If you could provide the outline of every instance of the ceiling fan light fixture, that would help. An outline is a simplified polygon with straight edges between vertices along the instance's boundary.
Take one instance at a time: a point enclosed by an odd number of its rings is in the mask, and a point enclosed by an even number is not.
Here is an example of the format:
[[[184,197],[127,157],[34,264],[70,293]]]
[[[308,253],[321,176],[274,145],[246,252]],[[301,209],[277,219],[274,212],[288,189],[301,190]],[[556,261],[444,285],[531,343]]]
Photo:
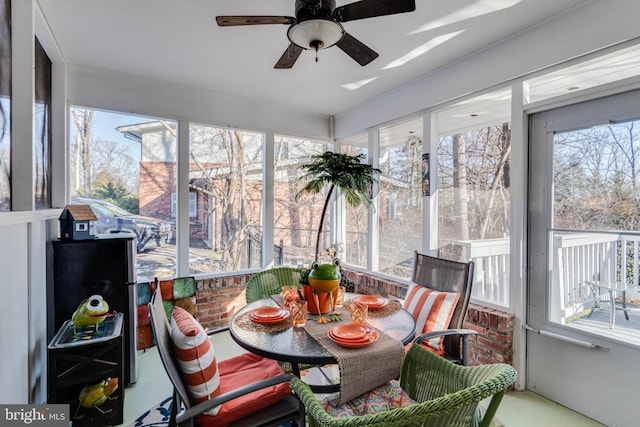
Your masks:
[[[315,50],[328,48],[338,43],[344,37],[344,28],[337,22],[326,19],[309,19],[298,23],[291,26],[287,32],[287,36],[290,41],[296,45],[304,49],[311,49]]]

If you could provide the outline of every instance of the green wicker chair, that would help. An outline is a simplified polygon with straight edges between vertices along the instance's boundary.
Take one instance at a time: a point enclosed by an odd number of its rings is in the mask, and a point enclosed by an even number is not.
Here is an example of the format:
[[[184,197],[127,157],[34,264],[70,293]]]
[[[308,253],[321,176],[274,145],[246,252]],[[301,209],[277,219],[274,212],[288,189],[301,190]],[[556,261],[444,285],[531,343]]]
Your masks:
[[[303,270],[291,267],[273,267],[254,274],[247,283],[245,294],[246,302],[249,303],[280,293],[284,286],[295,286],[300,287],[300,280]],[[295,372],[292,366],[289,362],[280,361],[280,366],[287,372]],[[302,365],[297,367],[297,371],[314,368],[314,365]]]
[[[283,286],[294,285],[300,287],[300,276],[304,270],[291,267],[276,267],[264,270],[253,275],[247,283],[246,290],[246,302],[250,303],[257,300],[265,298],[271,295],[279,294]]]
[[[454,426],[459,427],[474,426],[489,427],[506,389],[515,381],[517,374],[514,368],[505,364],[491,364],[471,367],[458,365],[432,353],[418,345],[413,345],[407,354],[401,373],[400,384],[403,390],[418,403],[401,408],[397,408],[382,412],[346,418],[335,418],[325,411],[306,383],[297,378],[291,380],[292,388],[304,404],[307,414],[307,419],[309,427],[397,426],[401,427],[416,426]],[[493,396],[483,415],[478,407],[480,400]]]

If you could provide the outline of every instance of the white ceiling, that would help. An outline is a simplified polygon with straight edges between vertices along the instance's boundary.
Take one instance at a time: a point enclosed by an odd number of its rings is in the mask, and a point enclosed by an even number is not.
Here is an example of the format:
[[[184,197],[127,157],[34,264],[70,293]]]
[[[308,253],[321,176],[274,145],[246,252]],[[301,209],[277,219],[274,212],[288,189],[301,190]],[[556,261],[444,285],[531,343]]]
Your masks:
[[[219,28],[214,21],[216,15],[264,15],[293,16],[295,0],[36,0],[68,64],[101,68],[296,108],[305,112],[327,115],[339,113],[411,81],[543,21],[550,19],[588,0],[416,0],[416,12],[367,19],[344,23],[345,30],[381,55],[363,68],[336,47],[320,51],[316,64],[314,52],[304,51],[291,70],[277,70],[272,67],[288,45],[285,25],[265,25]],[[352,2],[337,0],[337,7]]]

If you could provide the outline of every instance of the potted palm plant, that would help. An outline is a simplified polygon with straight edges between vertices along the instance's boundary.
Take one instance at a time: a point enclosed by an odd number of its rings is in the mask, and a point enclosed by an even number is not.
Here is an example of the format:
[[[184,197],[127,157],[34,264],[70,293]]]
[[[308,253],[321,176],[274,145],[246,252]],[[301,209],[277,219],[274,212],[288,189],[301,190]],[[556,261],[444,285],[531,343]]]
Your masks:
[[[328,151],[321,154],[311,155],[311,162],[300,167],[305,173],[299,178],[308,182],[296,195],[296,201],[303,194],[317,194],[328,184],[330,185],[321,214],[315,252],[315,262],[319,259],[321,237],[326,214],[330,200],[335,188],[339,189],[349,205],[353,207],[365,205],[370,209],[374,207],[369,195],[372,184],[376,181],[375,174],[382,171],[362,162],[365,158],[364,154],[352,155]]]
[[[325,200],[320,218],[315,251],[314,262],[308,276],[308,281],[315,291],[313,296],[317,298],[317,291],[326,292],[330,288],[339,286],[340,276],[339,260],[335,260],[331,265],[318,265],[320,253],[320,244],[324,222],[329,203],[335,189],[338,188],[349,205],[355,207],[365,205],[370,209],[375,208],[369,196],[371,187],[376,180],[375,173],[380,173],[379,169],[362,162],[365,158],[364,154],[352,155],[328,151],[321,154],[311,155],[311,162],[300,167],[304,172],[300,179],[308,182],[296,195],[296,199],[305,194],[318,194],[326,185],[330,186]],[[318,315],[322,310],[318,306]]]

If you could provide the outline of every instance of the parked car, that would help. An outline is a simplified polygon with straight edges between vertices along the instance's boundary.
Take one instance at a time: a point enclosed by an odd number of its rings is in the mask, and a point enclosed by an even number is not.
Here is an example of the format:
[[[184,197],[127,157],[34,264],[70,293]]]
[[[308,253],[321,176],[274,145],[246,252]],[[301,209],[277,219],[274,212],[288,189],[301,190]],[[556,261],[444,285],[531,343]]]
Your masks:
[[[90,206],[98,219],[94,222],[95,234],[107,234],[119,232],[127,232],[135,234],[137,241],[137,252],[152,250],[164,244],[170,243],[172,239],[172,228],[170,223],[166,221],[154,218],[131,213],[113,204],[103,200],[77,196],[71,198],[71,204],[82,204]]]

